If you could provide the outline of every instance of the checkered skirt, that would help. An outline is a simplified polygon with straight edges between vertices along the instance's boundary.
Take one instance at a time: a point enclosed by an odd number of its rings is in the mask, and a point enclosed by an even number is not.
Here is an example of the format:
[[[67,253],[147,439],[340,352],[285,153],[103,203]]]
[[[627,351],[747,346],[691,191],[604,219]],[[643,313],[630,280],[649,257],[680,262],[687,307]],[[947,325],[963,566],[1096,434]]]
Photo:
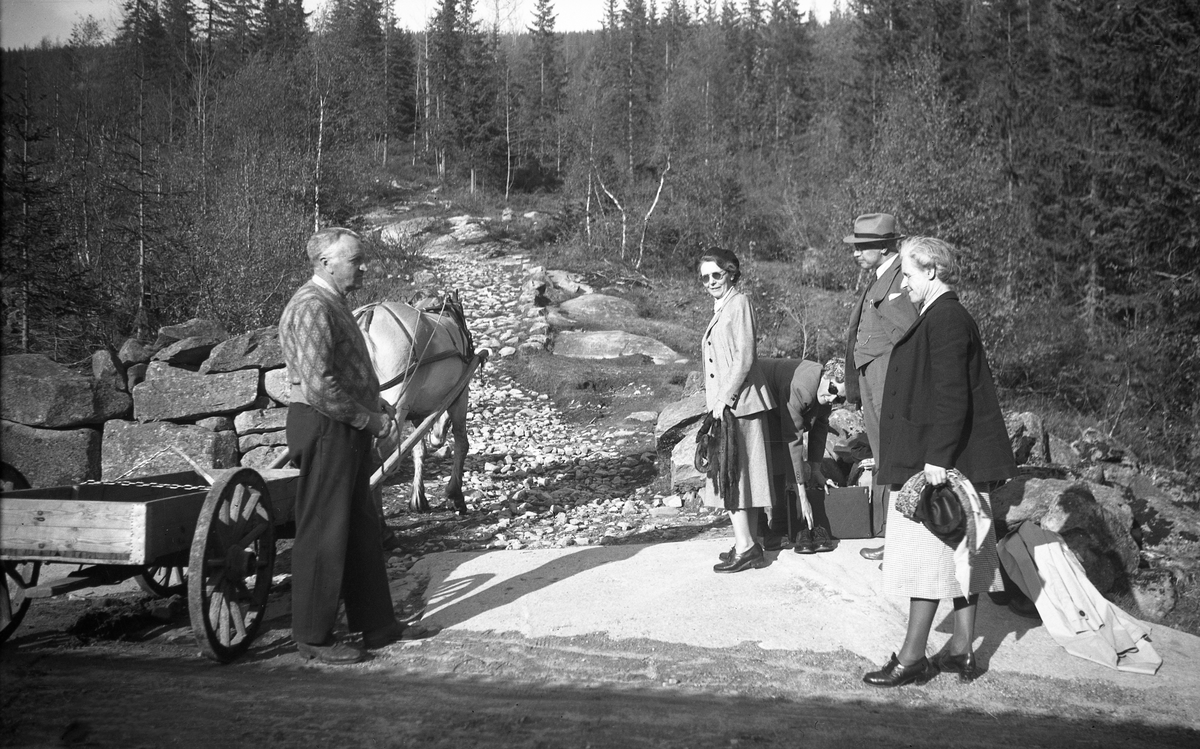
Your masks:
[[[883,590],[888,595],[912,598],[943,599],[965,596],[955,576],[953,549],[926,529],[924,525],[905,516],[897,510],[894,502],[888,506],[883,571]],[[990,526],[982,548],[973,559],[969,594],[1004,590],[1000,575],[994,526]],[[990,518],[992,514],[990,497],[987,493],[978,492],[982,506]]]

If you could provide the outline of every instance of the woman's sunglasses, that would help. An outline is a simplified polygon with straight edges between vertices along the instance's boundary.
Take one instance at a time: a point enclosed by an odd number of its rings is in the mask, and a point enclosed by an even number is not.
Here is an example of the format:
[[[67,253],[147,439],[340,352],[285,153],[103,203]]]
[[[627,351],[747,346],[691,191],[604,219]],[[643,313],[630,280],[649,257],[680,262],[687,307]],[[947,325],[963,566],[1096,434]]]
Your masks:
[[[719,282],[726,277],[727,273],[722,271],[716,271],[709,274],[700,274],[700,283],[706,284],[710,282],[710,280],[714,282]]]

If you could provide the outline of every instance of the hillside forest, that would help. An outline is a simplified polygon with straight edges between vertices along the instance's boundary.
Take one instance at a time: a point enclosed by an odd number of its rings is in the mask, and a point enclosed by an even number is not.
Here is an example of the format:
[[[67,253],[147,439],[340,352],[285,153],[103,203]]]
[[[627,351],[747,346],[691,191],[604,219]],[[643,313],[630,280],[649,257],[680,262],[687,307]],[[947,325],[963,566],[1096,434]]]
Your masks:
[[[1148,459],[1184,471],[1200,464],[1200,0],[850,0],[822,26],[790,0],[603,0],[603,29],[581,33],[556,32],[555,0],[537,0],[532,17],[512,21],[498,0],[438,0],[423,30],[400,29],[385,0],[330,0],[313,16],[296,0],[125,0],[120,27],[108,34],[93,17],[79,20],[66,43],[3,52],[3,351],[44,353],[66,363],[162,325],[204,315],[238,331],[273,323],[304,271],[302,244],[314,227],[344,223],[414,179],[438,185],[443,196],[521,207],[552,199],[555,219],[530,239],[589,256],[654,283],[691,278],[700,247],[724,245],[764,271],[755,290],[760,316],[768,320],[797,308],[797,297],[815,289],[849,295],[861,280],[841,241],[857,213],[894,212],[907,233],[940,236],[960,247],[967,271],[959,290],[984,331],[993,368],[1008,399],[1029,399],[1085,415]],[[818,358],[835,352],[835,335],[813,350],[778,352]]]

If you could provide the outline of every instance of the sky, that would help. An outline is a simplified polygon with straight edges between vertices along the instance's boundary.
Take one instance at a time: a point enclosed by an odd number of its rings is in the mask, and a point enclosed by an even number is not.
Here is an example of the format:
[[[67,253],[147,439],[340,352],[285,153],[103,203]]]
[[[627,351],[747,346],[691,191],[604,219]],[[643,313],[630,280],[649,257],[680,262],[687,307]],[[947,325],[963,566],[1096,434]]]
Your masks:
[[[38,45],[43,38],[65,42],[76,22],[89,15],[95,16],[110,37],[119,19],[120,0],[0,0],[0,46],[7,49]],[[574,31],[600,28],[604,0],[555,0],[556,31]],[[482,17],[490,20],[495,17],[497,5],[502,10],[502,28],[522,29],[531,25],[534,0],[476,0]],[[412,29],[423,28],[427,19],[437,4],[437,0],[394,0],[393,9],[402,25]],[[802,9],[811,8],[820,22],[827,20],[830,7],[838,0],[798,0]],[[316,10],[326,0],[303,0],[307,10]],[[659,7],[665,5],[664,0],[658,0]]]

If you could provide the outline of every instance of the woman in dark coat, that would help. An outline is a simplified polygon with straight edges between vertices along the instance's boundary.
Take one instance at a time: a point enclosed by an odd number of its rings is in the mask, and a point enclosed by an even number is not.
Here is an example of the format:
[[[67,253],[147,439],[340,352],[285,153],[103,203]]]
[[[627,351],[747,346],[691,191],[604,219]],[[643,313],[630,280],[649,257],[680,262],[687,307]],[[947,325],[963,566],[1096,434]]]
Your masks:
[[[910,598],[910,613],[905,643],[882,669],[865,675],[866,684],[888,687],[926,680],[941,670],[956,671],[965,682],[978,674],[972,649],[978,592],[1002,589],[993,528],[987,521],[968,569],[956,575],[955,550],[925,527],[898,511],[896,497],[903,485],[919,473],[933,487],[949,483],[949,469],[955,469],[975,487],[984,519],[991,521],[989,492],[1016,473],[1016,465],[978,328],[952,288],[959,274],[954,248],[938,239],[912,236],[901,245],[903,285],[921,314],[893,349],[886,378],[881,417],[878,482],[893,485],[893,500],[887,514],[888,551],[884,559],[884,592]],[[943,649],[931,659],[926,658],[927,639],[941,598],[954,599],[954,633]]]

